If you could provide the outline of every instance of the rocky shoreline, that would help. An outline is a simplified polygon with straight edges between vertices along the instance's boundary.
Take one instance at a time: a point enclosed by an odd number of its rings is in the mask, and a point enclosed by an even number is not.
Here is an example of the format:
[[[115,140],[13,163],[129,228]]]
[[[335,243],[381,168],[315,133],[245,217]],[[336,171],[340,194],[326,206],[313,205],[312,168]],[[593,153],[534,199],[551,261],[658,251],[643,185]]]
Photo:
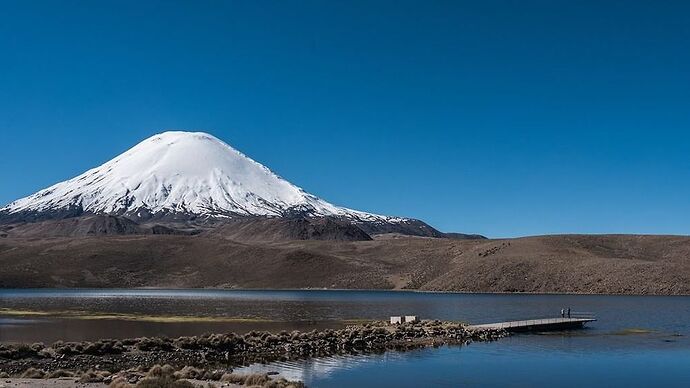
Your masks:
[[[405,350],[448,344],[466,344],[473,341],[492,341],[508,335],[502,330],[473,330],[458,322],[424,321],[412,324],[392,325],[378,321],[360,325],[352,325],[343,329],[302,332],[297,331],[274,333],[253,331],[243,335],[232,333],[171,338],[161,337],[148,337],[122,340],[108,339],[92,342],[57,342],[49,346],[38,343],[32,344],[0,344],[0,377],[26,377],[47,378],[67,374],[78,377],[86,375],[91,376],[90,381],[111,382],[115,374],[130,371],[126,381],[133,383],[145,378],[145,372],[157,365],[170,365],[174,372],[196,367],[198,377],[216,381],[236,367],[249,364],[350,354],[367,354],[384,352],[388,350]]]

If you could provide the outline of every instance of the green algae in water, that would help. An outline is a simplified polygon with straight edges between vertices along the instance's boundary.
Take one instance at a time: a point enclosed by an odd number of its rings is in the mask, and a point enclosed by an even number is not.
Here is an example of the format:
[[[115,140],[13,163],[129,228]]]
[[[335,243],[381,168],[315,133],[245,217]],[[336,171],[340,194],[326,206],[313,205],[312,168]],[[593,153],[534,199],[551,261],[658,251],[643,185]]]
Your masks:
[[[63,311],[53,311],[25,310],[0,308],[0,315],[24,317],[42,317],[65,318],[85,320],[113,320],[136,321],[167,323],[200,322],[225,322],[230,323],[273,322],[267,319],[236,317],[208,316],[157,315],[139,314],[109,313],[82,311],[71,310]]]
[[[655,332],[654,330],[642,328],[627,328],[611,333],[614,335],[637,335],[650,334]]]

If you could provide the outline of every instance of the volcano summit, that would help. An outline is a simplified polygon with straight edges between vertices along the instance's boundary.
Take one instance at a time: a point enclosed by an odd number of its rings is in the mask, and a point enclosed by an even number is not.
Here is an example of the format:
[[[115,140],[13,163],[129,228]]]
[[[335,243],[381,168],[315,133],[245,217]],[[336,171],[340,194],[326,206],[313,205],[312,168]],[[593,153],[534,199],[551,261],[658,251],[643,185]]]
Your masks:
[[[7,222],[21,222],[60,219],[88,215],[106,215],[123,217],[136,222],[167,221],[204,223],[243,218],[305,217],[310,218],[328,217],[360,226],[369,233],[395,232],[406,234],[440,237],[441,233],[424,223],[413,219],[378,215],[354,210],[334,205],[308,193],[275,174],[263,165],[251,159],[208,133],[172,131],[152,136],[115,158],[74,178],[56,184],[29,196],[15,201],[0,209],[0,220]]]

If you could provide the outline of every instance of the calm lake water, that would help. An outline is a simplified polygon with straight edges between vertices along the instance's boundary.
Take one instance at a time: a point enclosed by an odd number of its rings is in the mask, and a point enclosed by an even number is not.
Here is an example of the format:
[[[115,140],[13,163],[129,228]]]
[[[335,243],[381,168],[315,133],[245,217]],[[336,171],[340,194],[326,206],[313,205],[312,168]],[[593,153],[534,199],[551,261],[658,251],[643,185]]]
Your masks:
[[[562,307],[571,307],[573,311],[595,313],[598,319],[585,330],[557,333],[516,335],[491,343],[474,343],[469,346],[456,346],[371,356],[337,357],[306,361],[249,366],[243,370],[276,371],[288,378],[303,380],[311,387],[369,386],[402,387],[508,386],[513,387],[549,386],[687,386],[690,379],[690,297],[537,295],[457,294],[400,292],[338,291],[246,291],[200,290],[0,290],[0,342],[51,342],[58,339],[75,340],[162,335],[174,336],[229,331],[301,329],[344,326],[343,319],[386,319],[389,315],[416,314],[424,318],[463,321],[474,323],[556,316]]]

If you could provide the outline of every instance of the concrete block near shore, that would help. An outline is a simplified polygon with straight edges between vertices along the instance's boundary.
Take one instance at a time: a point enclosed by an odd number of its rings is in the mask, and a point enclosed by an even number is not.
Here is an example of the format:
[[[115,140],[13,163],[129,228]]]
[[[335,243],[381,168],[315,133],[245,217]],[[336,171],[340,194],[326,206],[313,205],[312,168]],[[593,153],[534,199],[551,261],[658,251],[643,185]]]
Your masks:
[[[396,325],[404,323],[415,323],[419,322],[419,320],[418,316],[412,315],[409,315],[405,316],[391,316],[390,319],[390,324],[392,325]]]

